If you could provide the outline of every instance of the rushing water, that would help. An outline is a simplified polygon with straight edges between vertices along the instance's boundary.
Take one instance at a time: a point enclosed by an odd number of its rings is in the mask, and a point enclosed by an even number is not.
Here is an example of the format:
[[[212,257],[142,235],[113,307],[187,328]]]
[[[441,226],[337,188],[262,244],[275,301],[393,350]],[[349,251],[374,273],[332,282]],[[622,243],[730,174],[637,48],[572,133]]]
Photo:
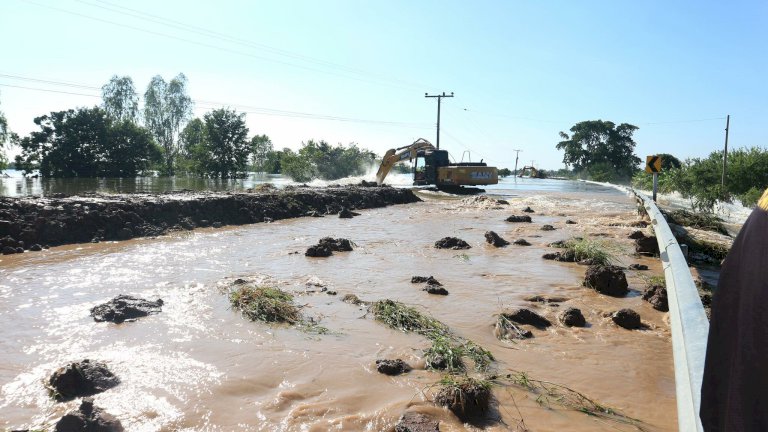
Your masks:
[[[566,385],[644,422],[647,431],[676,430],[676,414],[671,346],[667,314],[655,311],[638,296],[648,276],[662,273],[657,260],[632,258],[628,227],[608,227],[609,223],[635,220],[635,205],[631,199],[608,188],[553,181],[526,188],[520,182],[494,188],[512,204],[506,209],[485,208],[437,193],[424,194],[425,202],[364,211],[356,219],[304,218],[213,230],[203,229],[158,238],[56,247],[47,251],[0,257],[0,428],[48,427],[79,402],[55,403],[48,397],[43,383],[55,368],[83,358],[105,361],[123,383],[95,397],[96,404],[121,419],[127,431],[390,431],[405,409],[426,412],[441,420],[441,431],[475,430],[429,402],[429,386],[440,380],[440,374],[423,370],[422,350],[430,345],[423,337],[394,331],[372,320],[363,307],[341,302],[342,295],[352,293],[367,301],[389,298],[417,306],[493,353],[500,375],[510,370],[527,371],[532,377]],[[541,260],[549,242],[577,235],[600,236],[613,247],[623,265],[639,261],[652,267],[645,275],[627,271],[632,292],[627,298],[607,298],[581,286],[584,266]],[[225,277],[257,277],[294,293],[305,315],[315,317],[335,334],[315,336],[290,328],[247,321],[230,308],[218,285]],[[541,406],[530,393],[506,387],[495,387],[501,421],[488,426],[489,431],[515,430],[521,419],[531,431],[636,430],[633,426],[602,420],[573,411]],[[571,305],[582,309],[589,327],[569,329],[556,324],[547,330],[534,330],[535,338],[515,343],[501,342],[493,336],[494,313],[513,306],[530,306],[555,322],[557,310]],[[119,325],[93,322],[88,309],[121,293],[165,300],[162,313]],[[326,258],[306,258],[302,252],[322,236],[351,238],[358,248]],[[605,313],[626,307],[637,310],[649,328],[632,332],[614,326]],[[395,378],[376,373],[374,362],[381,358],[403,358],[417,369]],[[409,282],[412,275],[434,275],[451,293],[447,296],[431,296]],[[483,232],[493,230],[509,240],[526,237],[534,246],[496,249],[484,243]],[[473,247],[465,251],[437,250],[433,241],[448,235],[466,239]],[[524,298],[536,294],[564,296],[570,300],[559,307],[530,305]],[[529,204],[535,211],[533,224],[508,224],[503,218]],[[313,283],[322,283],[339,295],[322,293]],[[540,231],[543,223],[556,225],[557,231]],[[566,217],[578,221],[578,225],[564,225]]]

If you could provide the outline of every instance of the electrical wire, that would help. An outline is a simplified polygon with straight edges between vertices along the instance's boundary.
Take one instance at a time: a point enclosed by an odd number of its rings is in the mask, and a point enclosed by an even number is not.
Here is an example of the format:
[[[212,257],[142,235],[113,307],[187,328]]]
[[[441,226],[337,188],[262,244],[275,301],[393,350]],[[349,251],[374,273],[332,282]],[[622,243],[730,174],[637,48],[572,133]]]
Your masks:
[[[196,100],[193,99],[193,102],[205,109],[215,109],[223,107],[238,108],[244,108],[241,112],[261,115],[285,117],[358,123],[398,127],[421,129],[431,128],[431,125],[425,124],[402,122],[377,120],[325,115],[311,113],[281,110],[233,104]],[[90,94],[67,91],[0,83],[1,87],[15,88],[28,90],[72,95],[89,97],[101,99],[101,95]],[[27,78],[28,80],[47,83],[55,85],[73,85],[81,88],[101,90],[95,87],[39,79]],[[9,77],[13,75],[0,74],[0,76]]]
[[[415,83],[392,77],[340,64],[274,47],[201,27],[184,23],[179,21],[102,0],[95,0],[96,3],[85,0],[74,0],[80,3],[104,9],[109,11],[185,31],[195,34],[266,51],[279,55],[316,64],[322,66],[362,75],[366,75],[421,89],[430,87],[423,84]]]
[[[384,82],[380,80],[370,79],[366,79],[336,72],[297,64],[282,60],[266,57],[205,42],[197,41],[153,30],[146,29],[115,21],[92,16],[78,12],[42,4],[29,0],[19,0],[29,4],[48,9],[124,28],[191,44],[220,51],[226,52],[260,60],[279,64],[299,69],[339,76],[346,79],[378,85],[383,85],[412,91],[413,85],[407,88],[402,85]]]

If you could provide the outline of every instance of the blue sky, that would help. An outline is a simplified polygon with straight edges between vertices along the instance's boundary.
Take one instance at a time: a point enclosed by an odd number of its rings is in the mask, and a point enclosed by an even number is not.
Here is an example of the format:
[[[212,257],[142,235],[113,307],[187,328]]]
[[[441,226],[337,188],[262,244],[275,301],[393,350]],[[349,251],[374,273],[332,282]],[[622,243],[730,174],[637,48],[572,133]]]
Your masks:
[[[386,149],[406,145],[420,137],[435,141],[436,100],[424,98],[424,93],[455,92],[454,99],[444,99],[441,144],[459,161],[465,150],[493,165],[512,168],[515,149],[521,149],[521,161],[550,169],[562,167],[562,153],[555,149],[559,131],[566,131],[577,121],[599,119],[636,124],[637,155],[665,152],[682,157],[701,157],[723,146],[726,114],[731,114],[730,147],[767,146],[763,125],[768,117],[768,2],[573,1],[221,1],[213,2],[85,0],[3,0],[0,4],[0,40],[4,41],[0,63],[0,109],[6,113],[11,129],[24,135],[34,128],[33,118],[52,111],[99,104],[99,89],[114,74],[131,76],[142,94],[153,74],[169,79],[181,71],[188,77],[190,94],[197,102],[196,116],[223,104],[246,112],[251,134],[269,134],[275,146],[297,148],[308,139],[357,144],[383,154]]]

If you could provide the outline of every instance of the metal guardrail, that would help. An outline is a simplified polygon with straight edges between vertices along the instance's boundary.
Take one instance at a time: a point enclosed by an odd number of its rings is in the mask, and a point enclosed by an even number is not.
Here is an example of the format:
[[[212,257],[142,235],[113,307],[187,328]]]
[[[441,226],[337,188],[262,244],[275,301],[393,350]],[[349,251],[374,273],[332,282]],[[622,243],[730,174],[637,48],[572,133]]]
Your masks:
[[[685,258],[670,228],[655,203],[645,195],[631,190],[643,203],[644,207],[651,219],[658,243],[665,276],[669,307],[671,326],[678,412],[679,431],[703,431],[699,414],[701,389],[709,327],[709,323]]]

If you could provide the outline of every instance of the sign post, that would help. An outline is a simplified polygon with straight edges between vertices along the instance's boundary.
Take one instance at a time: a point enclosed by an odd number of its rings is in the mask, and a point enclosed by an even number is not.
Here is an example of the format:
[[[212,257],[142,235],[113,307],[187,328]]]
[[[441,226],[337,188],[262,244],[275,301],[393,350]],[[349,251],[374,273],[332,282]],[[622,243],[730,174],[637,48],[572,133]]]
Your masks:
[[[661,170],[661,164],[662,160],[660,156],[652,155],[646,157],[646,167],[645,169],[647,173],[653,173],[653,201],[656,202],[658,185],[658,174]]]

